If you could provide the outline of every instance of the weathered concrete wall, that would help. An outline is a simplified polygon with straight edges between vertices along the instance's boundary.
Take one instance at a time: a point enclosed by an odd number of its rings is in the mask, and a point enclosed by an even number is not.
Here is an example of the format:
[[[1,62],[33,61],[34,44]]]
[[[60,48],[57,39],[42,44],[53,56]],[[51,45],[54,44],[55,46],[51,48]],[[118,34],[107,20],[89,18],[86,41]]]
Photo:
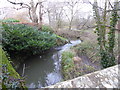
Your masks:
[[[118,69],[120,66],[120,65],[117,65],[112,67],[99,71],[95,71],[97,72],[92,73],[82,76],[79,77],[74,79],[58,83],[54,85],[46,87],[45,88],[117,88],[119,87],[120,89],[119,79],[120,81],[119,69]],[[48,89],[44,89],[46,90]]]

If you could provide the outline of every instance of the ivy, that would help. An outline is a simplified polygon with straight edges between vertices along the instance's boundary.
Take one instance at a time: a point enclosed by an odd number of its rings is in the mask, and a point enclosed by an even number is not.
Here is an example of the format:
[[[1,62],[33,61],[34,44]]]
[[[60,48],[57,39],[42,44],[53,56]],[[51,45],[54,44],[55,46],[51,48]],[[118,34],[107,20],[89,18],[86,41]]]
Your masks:
[[[106,37],[106,25],[105,27],[106,23],[106,5],[105,8],[103,17],[100,16],[99,11],[97,7],[97,2],[95,2],[93,8],[94,13],[94,17],[96,21],[97,27],[96,25],[96,29],[95,33],[96,32],[98,36],[97,40],[98,42],[99,47],[100,45],[100,52],[101,60],[101,64],[103,67],[104,68],[105,68],[115,65],[115,58],[114,54],[115,38],[115,27],[117,23],[118,19],[118,15],[116,10],[115,10],[117,6],[118,2],[115,2],[115,3],[112,14],[110,20],[110,27],[111,25],[108,35],[108,40]]]
[[[21,89],[25,88],[23,89],[27,90],[28,89],[23,87],[25,86],[25,81],[22,79],[17,79],[11,76],[10,77],[10,72],[8,72],[7,66],[8,65],[4,64],[2,66],[2,76],[0,76],[0,77],[2,80],[2,89],[3,89],[7,90],[8,88],[12,90]]]

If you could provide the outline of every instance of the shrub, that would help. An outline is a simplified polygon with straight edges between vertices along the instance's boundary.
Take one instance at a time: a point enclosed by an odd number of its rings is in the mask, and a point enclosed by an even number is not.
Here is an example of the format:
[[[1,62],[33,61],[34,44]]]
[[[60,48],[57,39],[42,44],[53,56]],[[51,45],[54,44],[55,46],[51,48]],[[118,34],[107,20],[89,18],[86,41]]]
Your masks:
[[[2,46],[3,44],[4,49],[6,49],[9,54],[13,56],[17,55],[21,55],[28,56],[38,54],[48,49],[49,49],[56,44],[56,36],[53,34],[48,33],[50,32],[46,32],[38,31],[37,28],[28,26],[27,25],[19,24],[3,24],[3,28],[4,28],[3,32],[2,36],[3,35],[2,39],[3,41]]]
[[[7,19],[5,19],[0,22],[2,22],[6,23],[15,22],[19,22],[21,21],[11,18]]]
[[[43,25],[42,27],[42,31],[47,32],[53,33],[53,29],[49,26]]]

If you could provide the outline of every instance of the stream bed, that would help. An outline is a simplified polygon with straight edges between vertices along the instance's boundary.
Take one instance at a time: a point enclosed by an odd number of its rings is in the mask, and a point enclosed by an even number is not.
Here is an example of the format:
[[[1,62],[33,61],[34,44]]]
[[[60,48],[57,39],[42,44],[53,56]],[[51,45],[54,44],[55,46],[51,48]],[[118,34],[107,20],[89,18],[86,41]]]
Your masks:
[[[31,57],[25,61],[23,62],[25,63],[21,64],[18,70],[18,72],[21,76],[23,73],[23,68],[25,67],[24,71],[24,75],[26,79],[26,83],[28,88],[41,88],[47,86],[52,85],[61,81],[62,81],[61,65],[61,52],[62,52],[68,49],[72,46],[74,46],[82,42],[79,40],[73,40],[75,41],[71,41],[71,43],[68,43],[62,46],[54,48],[55,49],[52,49],[46,53],[42,55],[38,56],[35,56]]]

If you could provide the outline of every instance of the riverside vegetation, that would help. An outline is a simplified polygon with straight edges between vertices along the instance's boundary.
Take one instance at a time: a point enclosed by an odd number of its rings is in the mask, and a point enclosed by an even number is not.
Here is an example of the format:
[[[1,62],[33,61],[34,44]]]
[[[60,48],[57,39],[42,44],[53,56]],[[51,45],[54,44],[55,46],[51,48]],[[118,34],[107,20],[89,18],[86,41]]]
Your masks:
[[[72,79],[79,76],[83,75],[99,70],[103,69],[102,65],[101,64],[100,57],[101,59],[99,52],[99,44],[98,46],[96,38],[98,37],[94,31],[96,30],[88,29],[90,30],[85,30],[79,31],[79,36],[79,37],[84,41],[79,44],[75,46],[70,48],[69,50],[62,53],[62,64],[61,62],[62,66],[63,76],[64,80],[67,80]],[[117,44],[118,46],[118,34],[116,30],[115,36],[116,34],[115,41],[115,45],[114,52],[116,53],[114,53],[116,60],[116,64],[117,62],[118,52],[117,54],[118,49]],[[80,61],[77,66],[74,62],[74,57],[80,57],[77,59],[81,59],[81,63]],[[68,33],[69,36],[72,34]],[[76,40],[77,38],[78,36],[76,36]],[[74,32],[76,33],[75,30]]]
[[[15,5],[16,10],[12,10],[9,5],[7,7],[3,5],[0,10],[0,18],[6,19],[0,21],[0,35],[2,43],[0,49],[1,53],[0,53],[3,57],[0,61],[2,61],[1,67],[2,67],[4,76],[1,76],[0,79],[4,81],[2,83],[4,88],[10,88],[10,89],[14,87],[15,89],[21,87],[26,89],[24,82],[24,78],[17,74],[16,69],[19,67],[20,63],[22,64],[20,68],[23,73],[20,75],[24,76],[24,69],[26,69],[26,73],[30,78],[26,78],[33,82],[29,86],[31,87],[36,87],[35,84],[38,83],[37,88],[38,88],[53,84],[54,82],[56,83],[58,78],[53,75],[57,75],[60,76],[60,81],[62,79],[67,80],[75,78],[82,75],[86,74],[112,66],[116,64],[120,63],[120,57],[119,52],[120,54],[119,46],[118,33],[120,34],[120,0],[102,0],[102,2],[99,0],[89,0],[85,1],[81,0],[67,0],[69,1],[64,0],[61,5],[61,0],[59,0],[56,2],[51,2],[51,0],[44,1],[38,0],[39,1],[30,0],[27,2],[21,2],[14,0],[7,0],[11,5]],[[81,40],[81,43],[76,45],[77,44],[72,43],[72,39],[78,41],[79,38]],[[61,46],[66,43],[70,43],[65,45],[66,47],[70,45],[71,47],[66,48]],[[83,8],[88,7],[87,11],[81,8],[80,5],[83,5]],[[34,54],[39,57],[37,59],[33,59]],[[48,22],[50,26],[42,25]],[[31,72],[27,74],[27,68]],[[90,12],[93,7],[93,14]],[[32,75],[35,79],[30,79]],[[62,70],[63,77],[61,77],[61,72]],[[11,17],[18,19],[19,20],[12,19]],[[36,78],[36,72],[39,77]],[[0,4],[5,4],[2,1]],[[48,65],[51,66],[51,71]],[[33,66],[33,69],[30,69],[31,66]],[[30,66],[26,64],[31,63]],[[17,11],[23,9],[23,11]],[[56,46],[60,46],[60,47],[56,48]],[[42,67],[36,67],[38,66],[44,66]],[[55,54],[53,53],[55,49]],[[32,57],[31,62],[30,58]],[[51,54],[53,55],[51,58]],[[51,63],[49,62],[51,59]],[[23,61],[27,61],[26,63]],[[64,39],[67,38],[68,40]],[[40,79],[43,78],[44,80]],[[60,75],[57,74],[60,73]],[[47,56],[48,53],[48,58]],[[64,49],[65,48],[65,52]]]
[[[2,76],[1,78],[3,82],[3,88],[25,88],[24,82],[19,75],[15,70],[19,65],[21,63],[29,57],[29,56],[34,55],[40,54],[43,53],[53,47],[65,44],[67,39],[61,37],[53,33],[51,28],[47,26],[43,26],[43,28],[40,32],[37,27],[23,24],[14,24],[14,22],[19,22],[18,20],[10,19],[6,20],[3,20],[2,23],[2,48],[0,49],[1,53],[1,56],[3,56],[1,61],[2,63],[1,68],[2,66],[4,77]],[[9,57],[10,57],[11,62],[9,61],[5,55],[5,54]],[[3,52],[5,51],[6,53]],[[3,47],[3,51],[2,49]],[[13,68],[12,66],[13,64]],[[23,82],[21,82],[22,80]]]
[[[66,39],[65,39],[59,36],[65,35],[63,36],[68,38],[71,39],[74,37],[74,39],[79,39],[81,38],[83,42],[80,44],[73,47],[69,50],[62,53],[62,62],[61,60],[62,67],[62,71],[64,80],[66,80],[74,78],[78,76],[83,75],[88,73],[115,65],[117,63],[117,59],[118,55],[116,52],[117,52],[117,42],[116,42],[118,38],[117,37],[115,26],[119,17],[118,18],[117,12],[115,9],[115,4],[113,10],[114,11],[112,11],[109,24],[111,26],[108,28],[106,28],[107,23],[106,22],[106,11],[104,11],[104,13],[103,17],[99,16],[99,13],[97,13],[97,3],[95,2],[93,7],[94,11],[95,21],[96,19],[96,25],[97,25],[95,30],[73,31],[72,30],[69,32],[62,31],[63,33],[59,33],[60,31],[52,31],[52,29],[45,26],[41,26],[44,28],[40,31],[37,31],[39,30],[35,27],[32,27],[27,25],[21,24],[12,24],[14,23],[7,24],[3,23],[3,45],[3,49],[8,52],[8,53],[13,60],[14,58],[14,61],[21,62],[20,60],[24,60],[26,58],[32,55],[34,55],[45,52],[47,50],[55,46],[60,45],[64,43],[66,43]],[[14,20],[10,22],[15,22],[15,20]],[[73,34],[74,33],[75,31],[74,36],[70,34]],[[79,61],[77,64],[76,61]],[[62,43],[60,42],[61,40],[62,42]],[[56,34],[53,33],[55,32]],[[19,58],[22,57],[21,59]],[[77,32],[77,36],[76,34]]]
[[[62,32],[61,34],[58,32],[52,31],[52,29],[46,26],[43,26],[44,30],[43,28],[42,31],[38,31],[37,28],[38,27],[33,27],[28,25],[20,24],[14,24],[10,23],[8,24],[3,24],[3,31],[2,29],[3,35],[3,47],[5,51],[8,51],[8,53],[14,62],[23,62],[20,60],[23,60],[30,56],[31,55],[35,55],[44,52],[52,47],[64,44],[66,43],[66,39],[62,37]],[[98,37],[94,31],[95,30],[83,30],[79,31],[71,31],[73,32],[71,35],[71,32],[67,32],[67,34],[63,37],[68,37],[68,35],[70,36],[73,34],[79,33],[80,34],[73,37],[75,38],[71,37],[70,39],[78,39],[79,36],[83,41],[82,43],[73,47],[68,51],[63,52],[62,55],[62,62],[61,60],[62,67],[63,79],[66,80],[74,78],[79,76],[82,75],[102,69],[100,62],[99,46],[98,46],[96,38]],[[74,57],[78,57],[81,59],[81,63],[78,65],[74,63]],[[117,53],[117,43],[116,41],[115,44],[115,50]],[[116,40],[117,42],[118,37],[117,39],[117,32],[116,34]],[[44,42],[43,45],[42,45],[40,41]],[[115,55],[117,58],[117,54],[116,52]],[[53,33],[55,32],[56,34]],[[52,43],[47,43],[50,42]],[[10,48],[7,47],[9,46]],[[13,51],[15,52],[10,52]],[[14,64],[13,66],[15,67]],[[19,31],[19,35],[18,33]],[[49,35],[49,39],[48,37]],[[17,41],[16,39],[17,37]],[[29,50],[29,54],[28,52]],[[22,55],[21,53],[22,51]],[[25,57],[24,55],[25,53]],[[59,35],[61,36],[58,36]],[[15,56],[17,57],[14,57]],[[86,63],[87,62],[89,63]]]
[[[118,63],[118,61],[117,61],[119,56],[118,49],[118,35],[119,31],[116,30],[116,26],[117,22],[120,18],[117,11],[117,7],[119,4],[119,2],[118,1],[114,2],[114,5],[112,9],[113,9],[110,13],[111,16],[108,19],[107,14],[107,2],[105,2],[104,10],[103,11],[99,12],[98,2],[94,1],[93,8],[94,13],[94,17],[96,22],[95,30],[89,30],[84,30],[84,34],[83,32],[81,36],[80,36],[83,41],[81,44],[74,47],[70,50],[75,50],[76,54],[77,57],[78,55],[81,59],[83,64],[80,63],[81,67],[80,67],[78,72],[81,72],[83,76],[83,74],[89,73],[88,71],[92,71],[91,72],[101,69],[109,67],[114,65]],[[66,70],[67,74],[65,73],[68,77],[71,72],[67,72],[67,71],[64,66],[64,63],[63,65],[64,70]],[[87,35],[84,36],[84,35],[86,32],[86,31],[88,32]],[[86,61],[90,64],[85,64],[87,63],[84,61]],[[69,67],[69,62],[65,65],[68,65]],[[101,12],[103,13],[104,14],[100,15]],[[68,57],[70,56],[66,53],[66,54]],[[107,25],[110,25],[108,28]],[[82,65],[83,65],[85,66],[82,67]],[[107,22],[108,20],[109,22],[109,23]],[[63,58],[65,56],[64,54]],[[72,57],[71,60],[73,60]],[[64,59],[63,61],[65,62]],[[69,78],[71,79],[70,76]],[[87,68],[87,72],[86,71]],[[74,74],[73,72],[72,74]],[[72,78],[74,78],[73,76]],[[66,77],[65,79],[67,79]],[[68,36],[68,33],[67,34]]]
[[[21,77],[20,76],[15,70],[12,65],[11,65],[9,60],[8,59],[5,54],[6,54],[2,49],[1,45],[0,48],[0,56],[2,56],[2,59],[0,59],[0,62],[2,62],[2,64],[0,64],[0,68],[2,68],[2,75],[0,77],[0,81],[2,78],[2,82],[0,82],[1,86],[2,84],[2,89],[11,88],[9,89],[15,88],[13,89],[22,88],[27,89],[26,85],[25,87],[25,82],[23,78]]]

